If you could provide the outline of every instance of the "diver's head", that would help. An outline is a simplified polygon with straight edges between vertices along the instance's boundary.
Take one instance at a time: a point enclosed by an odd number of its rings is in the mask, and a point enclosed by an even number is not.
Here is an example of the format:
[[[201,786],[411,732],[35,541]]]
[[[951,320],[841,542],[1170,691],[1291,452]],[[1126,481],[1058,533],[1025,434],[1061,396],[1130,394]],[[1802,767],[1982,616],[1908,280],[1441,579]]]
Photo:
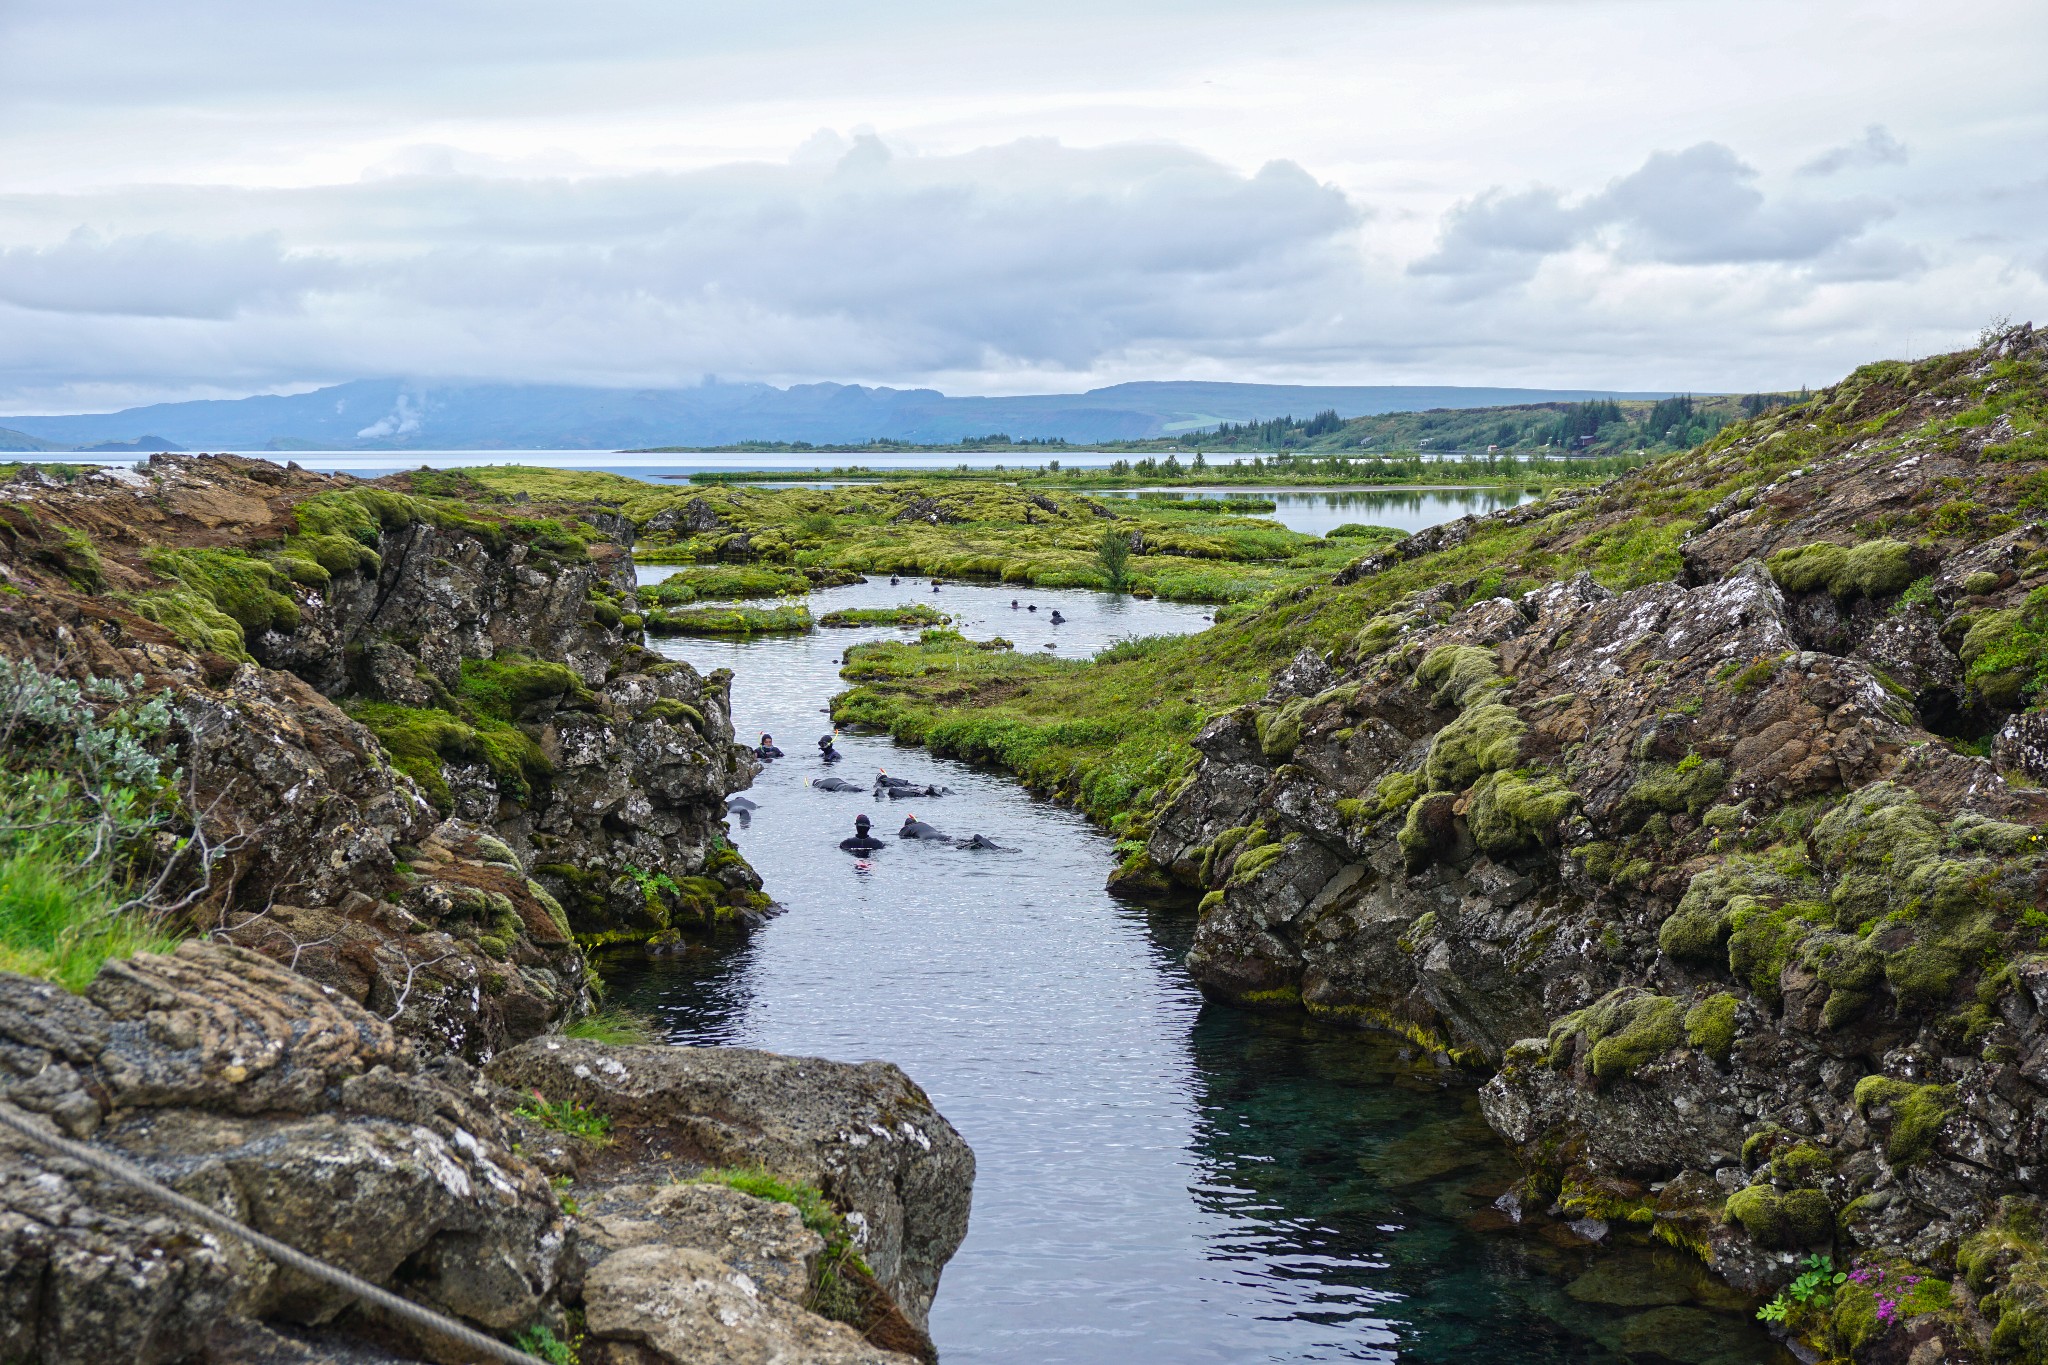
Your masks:
[[[856,816],[855,824],[858,831],[864,832],[870,828],[872,822],[866,814],[863,813]]]

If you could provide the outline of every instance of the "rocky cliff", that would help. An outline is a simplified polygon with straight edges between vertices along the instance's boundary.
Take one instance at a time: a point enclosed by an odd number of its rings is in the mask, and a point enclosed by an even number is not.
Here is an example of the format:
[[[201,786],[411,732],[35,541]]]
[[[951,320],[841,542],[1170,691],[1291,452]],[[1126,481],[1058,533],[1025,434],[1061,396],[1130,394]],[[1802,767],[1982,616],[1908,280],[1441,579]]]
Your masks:
[[[1214,718],[1195,740],[1200,762],[1152,820],[1145,852],[1155,876],[1201,898],[1191,968],[1214,997],[1394,1029],[1484,1072],[1488,1120],[1524,1157],[1531,1179],[1508,1204],[1633,1225],[1696,1252],[1735,1283],[1769,1293],[1821,1254],[1856,1273],[1816,1307],[1789,1300],[1791,1325],[1817,1349],[1865,1360],[2043,1358],[2048,1351],[2048,1264],[2041,1255],[2048,1130],[2048,749],[2048,525],[2048,345],[2019,327],[1966,354],[1864,369],[1840,386],[1602,490],[1440,528],[1359,562],[1318,593],[1373,600],[1373,613],[1342,647],[1303,649],[1260,701]]]
[[[587,948],[744,928],[769,907],[723,824],[725,799],[756,771],[732,736],[726,675],[707,676],[642,649],[632,602],[631,526],[595,504],[537,505],[425,472],[372,485],[231,457],[160,457],[136,470],[8,469],[0,496],[0,738],[143,777],[101,789],[32,762],[0,764],[8,822],[43,801],[95,802],[109,832],[76,870],[135,898],[94,915],[142,918],[167,952],[114,957],[75,996],[48,981],[0,972],[0,1101],[133,1160],[158,1179],[317,1256],[550,1358],[606,1365],[742,1359],[874,1365],[935,1356],[922,1326],[942,1267],[964,1235],[973,1156],[919,1090],[892,1067],[564,1040],[594,1003]],[[460,1350],[381,1317],[20,1138],[0,1145],[0,1360],[462,1361]],[[4,827],[6,870],[55,865],[30,824]],[[115,697],[158,711],[146,732],[114,726]],[[7,939],[0,965],[56,961]],[[130,805],[175,813],[175,822],[123,820]],[[40,932],[8,901],[9,936]]]

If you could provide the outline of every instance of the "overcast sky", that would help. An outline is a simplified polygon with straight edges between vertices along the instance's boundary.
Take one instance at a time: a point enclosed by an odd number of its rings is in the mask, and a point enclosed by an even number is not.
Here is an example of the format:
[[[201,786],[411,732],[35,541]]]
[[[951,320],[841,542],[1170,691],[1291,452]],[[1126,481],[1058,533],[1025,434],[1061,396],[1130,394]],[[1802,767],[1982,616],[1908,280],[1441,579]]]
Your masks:
[[[1133,378],[1721,389],[1823,384],[1861,361],[1952,348],[1998,315],[2048,322],[2048,13],[2041,0],[1880,2],[1310,0],[745,0],[350,0],[0,0],[0,411],[80,411],[161,399],[293,390],[373,375],[659,386],[721,378],[932,385],[954,393],[1067,390]]]

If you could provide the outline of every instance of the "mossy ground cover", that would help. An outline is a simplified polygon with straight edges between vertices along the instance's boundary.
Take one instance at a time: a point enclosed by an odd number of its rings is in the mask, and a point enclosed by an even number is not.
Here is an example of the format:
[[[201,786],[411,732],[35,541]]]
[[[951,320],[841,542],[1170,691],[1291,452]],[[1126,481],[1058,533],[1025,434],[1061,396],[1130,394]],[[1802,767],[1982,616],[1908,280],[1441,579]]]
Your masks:
[[[495,491],[552,499],[604,499],[645,529],[635,551],[644,561],[688,564],[690,576],[752,571],[795,592],[802,572],[904,574],[1053,587],[1108,588],[1113,577],[1099,550],[1106,531],[1113,530],[1131,546],[1124,572],[1131,590],[1172,600],[1234,603],[1304,583],[1401,534],[1379,527],[1335,542],[1289,530],[1270,521],[1233,514],[1235,505],[1211,500],[1093,498],[1079,492],[1030,490],[1000,479],[900,482],[836,489],[764,489],[725,485],[676,489],[598,473],[494,467],[474,473]],[[715,520],[714,528],[693,533],[655,519],[696,503],[698,521]],[[728,591],[721,599],[767,593]]]
[[[805,633],[815,624],[808,608],[800,605],[769,608],[738,606],[685,607],[672,610],[654,608],[643,613],[644,628],[648,634],[661,635],[749,636],[759,634]]]
[[[702,565],[676,571],[656,584],[644,585],[638,589],[639,602],[648,607],[677,607],[705,601],[729,601],[805,594],[815,586],[808,576],[799,571],[763,565]]]
[[[1152,805],[1193,763],[1189,741],[1209,715],[1258,697],[1275,669],[1304,647],[1345,657],[1374,645],[1366,628],[1395,620],[1415,593],[1449,583],[1466,600],[1528,589],[1584,571],[1612,591],[1673,579],[1683,571],[1678,545],[1717,504],[1874,439],[1899,448],[1929,430],[1929,419],[1902,410],[1906,392],[1932,389],[1981,402],[1988,381],[1966,377],[1953,357],[1938,357],[1906,368],[1864,367],[1810,406],[1772,411],[1727,428],[1704,445],[1612,480],[1571,507],[1515,525],[1504,518],[1483,519],[1457,544],[1336,587],[1321,568],[1307,572],[1306,590],[1276,590],[1219,613],[1216,627],[1198,634],[1107,652],[1091,664],[973,653],[956,642],[934,643],[924,667],[899,657],[881,677],[861,673],[859,648],[836,712],[844,722],[876,724],[903,738],[1008,766],[1035,787],[1074,799],[1090,814],[1126,834],[1142,831]],[[1861,592],[1898,587],[1897,552],[1888,545],[1866,553],[1838,585]],[[1646,814],[1675,797],[1685,807],[1714,774],[1653,772],[1642,794]],[[1334,559],[1352,559],[1372,546],[1349,541],[1349,550],[1323,550]],[[1724,684],[1743,691],[1755,683],[1740,668]],[[2039,394],[2043,378],[2031,369],[2025,381]],[[1760,681],[1779,661],[1759,661]],[[853,497],[879,497],[879,490],[858,489]]]
[[[507,794],[522,800],[553,776],[552,766],[536,739],[522,725],[533,713],[585,704],[591,696],[573,671],[562,665],[511,654],[464,661],[456,692],[441,691],[435,707],[415,708],[388,702],[359,699],[343,702],[345,711],[373,732],[396,768],[412,777],[439,811],[452,810],[453,798],[443,767],[450,763],[483,763]]]
[[[842,609],[829,612],[818,619],[823,627],[846,628],[869,626],[932,627],[944,625],[950,618],[927,605],[914,603],[892,607]]]

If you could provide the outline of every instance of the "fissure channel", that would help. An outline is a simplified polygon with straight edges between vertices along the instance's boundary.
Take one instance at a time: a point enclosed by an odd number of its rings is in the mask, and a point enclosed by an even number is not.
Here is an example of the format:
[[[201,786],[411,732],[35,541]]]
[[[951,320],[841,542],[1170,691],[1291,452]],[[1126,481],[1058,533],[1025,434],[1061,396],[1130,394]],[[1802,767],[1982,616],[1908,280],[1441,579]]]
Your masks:
[[[670,1041],[897,1062],[917,1079],[973,1146],[979,1160],[971,1234],[946,1273],[931,1322],[947,1362],[1218,1362],[1322,1360],[1759,1362],[1781,1358],[1738,1299],[1682,1252],[1541,1217],[1517,1226],[1495,1202],[1516,1174],[1476,1109],[1476,1079],[1391,1038],[1205,1004],[1181,965],[1194,917],[1122,904],[1102,889],[1115,859],[1111,840],[1074,812],[1035,798],[1007,777],[862,734],[840,734],[836,765],[818,757],[844,648],[894,631],[870,627],[736,641],[676,639],[660,647],[704,670],[733,669],[735,724],[749,740],[765,730],[784,751],[746,795],[756,806],[732,832],[784,912],[752,937],[694,955],[610,963],[612,1000],[653,1013]],[[1205,609],[1081,591],[1027,591],[880,579],[813,594],[812,612],[922,601],[940,607],[965,634],[1080,658],[1125,637],[1204,629]],[[879,770],[951,789],[940,797],[878,801],[867,787]],[[982,833],[1011,852],[895,838],[909,814],[959,839]],[[862,862],[837,847],[866,812],[887,846]],[[837,793],[810,784],[835,775],[859,788]]]

